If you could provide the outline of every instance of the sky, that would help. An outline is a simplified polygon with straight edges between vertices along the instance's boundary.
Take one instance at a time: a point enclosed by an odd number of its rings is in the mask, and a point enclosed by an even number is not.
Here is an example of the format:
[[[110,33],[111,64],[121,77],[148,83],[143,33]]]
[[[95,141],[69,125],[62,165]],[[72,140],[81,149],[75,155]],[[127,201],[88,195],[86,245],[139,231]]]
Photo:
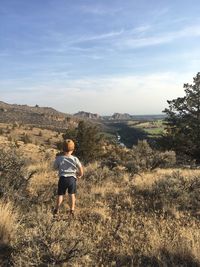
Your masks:
[[[194,77],[200,70],[200,0],[139,0],[38,0],[30,1],[24,0],[0,0],[0,100],[9,103],[45,106],[50,106],[64,112],[72,114],[82,110],[103,115],[110,115],[116,112],[134,114],[160,114],[168,106],[167,101],[184,95],[183,83],[192,83]]]

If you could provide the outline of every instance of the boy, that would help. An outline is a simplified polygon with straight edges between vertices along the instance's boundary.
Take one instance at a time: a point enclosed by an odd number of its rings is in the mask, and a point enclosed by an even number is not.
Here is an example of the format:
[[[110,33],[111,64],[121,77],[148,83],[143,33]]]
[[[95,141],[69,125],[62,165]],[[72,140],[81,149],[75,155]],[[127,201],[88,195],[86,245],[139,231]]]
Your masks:
[[[76,180],[77,178],[81,178],[83,175],[83,168],[78,158],[74,156],[72,156],[75,146],[73,141],[69,139],[68,139],[63,142],[63,152],[58,154],[57,155],[54,164],[54,169],[58,170],[59,177],[58,186],[58,193],[56,207],[54,210],[54,215],[58,214],[59,208],[63,201],[63,197],[66,193],[66,189],[68,191],[69,197],[70,214],[74,216],[75,202],[76,184]]]

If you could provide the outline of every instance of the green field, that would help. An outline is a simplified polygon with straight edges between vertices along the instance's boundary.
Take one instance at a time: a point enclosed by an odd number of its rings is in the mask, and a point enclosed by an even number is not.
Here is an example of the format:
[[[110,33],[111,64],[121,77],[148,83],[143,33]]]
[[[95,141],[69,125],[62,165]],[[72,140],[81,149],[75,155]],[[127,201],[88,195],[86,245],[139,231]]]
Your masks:
[[[160,136],[163,132],[164,134],[164,125],[163,120],[157,120],[153,121],[139,122],[129,122],[128,125],[135,128],[141,129],[147,133],[149,137],[153,137]]]
[[[106,123],[104,121],[104,135],[116,141],[117,141],[116,136],[118,135],[121,137],[120,142],[125,144],[128,147],[132,147],[132,146],[137,144],[139,139],[140,140],[150,140],[159,138],[164,132],[164,124],[163,120],[159,119],[155,120],[147,121],[132,120],[124,121],[110,121]]]

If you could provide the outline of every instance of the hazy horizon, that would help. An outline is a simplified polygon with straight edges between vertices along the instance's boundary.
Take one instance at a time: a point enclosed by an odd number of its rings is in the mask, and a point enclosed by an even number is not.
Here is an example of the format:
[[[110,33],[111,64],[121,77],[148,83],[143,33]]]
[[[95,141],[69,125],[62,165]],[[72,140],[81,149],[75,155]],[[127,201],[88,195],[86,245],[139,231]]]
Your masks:
[[[2,0],[0,8],[0,32],[1,36],[0,47],[0,99],[5,102],[12,103],[45,106],[49,106],[63,112],[73,114],[81,110],[102,115],[111,115],[116,112],[127,113],[134,115],[161,114],[167,105],[167,101],[184,95],[183,83],[192,83],[192,80],[199,70],[200,56],[200,20],[199,16],[200,4],[197,0],[188,1],[184,0],[162,2],[157,0],[142,0],[138,3],[129,0],[122,2],[118,0],[97,0],[57,1],[51,0],[41,1],[9,0],[11,1]]]
[[[116,111],[111,114],[110,112],[110,114],[106,114],[94,113],[88,110],[79,110],[74,113],[68,113],[70,115],[75,115],[77,113],[82,112],[86,112],[99,115],[102,117],[112,116],[114,113],[118,113],[120,112]],[[162,113],[151,114],[145,113],[147,114],[132,114],[125,112],[119,114],[127,114],[133,116],[158,116],[162,115],[165,116],[165,115],[162,111]],[[41,108],[51,108],[55,109],[59,112],[66,113],[67,115],[67,112],[63,111],[64,110],[59,110],[51,106],[40,106],[37,104],[33,105],[30,105],[30,107],[35,107],[37,105]],[[14,103],[13,103],[2,101],[3,103],[11,105],[26,105],[24,106],[28,105],[29,106],[28,104]],[[1,103],[1,98],[0,101]]]

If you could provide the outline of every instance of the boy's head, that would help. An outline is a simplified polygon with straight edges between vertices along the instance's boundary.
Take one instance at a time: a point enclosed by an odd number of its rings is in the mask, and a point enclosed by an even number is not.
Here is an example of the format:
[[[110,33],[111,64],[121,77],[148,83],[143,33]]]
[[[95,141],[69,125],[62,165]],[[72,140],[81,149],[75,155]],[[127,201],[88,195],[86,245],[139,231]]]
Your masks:
[[[63,143],[63,151],[66,152],[73,152],[75,147],[75,146],[74,142],[70,139],[66,139]]]

